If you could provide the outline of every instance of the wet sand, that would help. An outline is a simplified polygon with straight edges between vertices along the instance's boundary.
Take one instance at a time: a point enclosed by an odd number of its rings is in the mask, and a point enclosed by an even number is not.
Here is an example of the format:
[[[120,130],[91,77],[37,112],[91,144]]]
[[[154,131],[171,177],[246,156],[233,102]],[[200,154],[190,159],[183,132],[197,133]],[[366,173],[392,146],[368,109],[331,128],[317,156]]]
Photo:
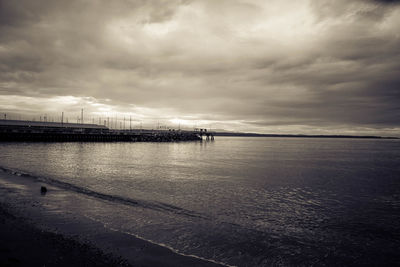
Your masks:
[[[16,205],[19,200],[7,198],[7,192],[11,190],[0,185],[0,189],[3,195],[0,202],[0,266],[156,266],[222,266],[215,263],[189,256],[180,255],[167,248],[133,236],[118,232],[106,231],[98,233],[103,241],[101,245],[82,238],[82,231],[78,231],[73,235],[66,235],[60,232],[41,227],[36,215],[31,217],[32,213],[37,213],[36,207],[37,203],[27,199],[26,205]],[[88,225],[83,221],[78,220],[74,222],[67,222],[72,232],[76,229],[87,229],[99,227],[92,222]],[[0,179],[14,179],[18,180],[22,178],[0,171]],[[33,183],[34,186],[39,194],[40,183]],[[57,218],[55,222],[65,218]],[[57,229],[56,225],[53,229]]]
[[[84,244],[72,239],[64,237],[62,235],[39,230],[22,218],[17,217],[10,212],[10,207],[0,203],[0,266],[131,266],[127,261],[119,257],[109,254],[104,253],[100,250],[88,244]]]

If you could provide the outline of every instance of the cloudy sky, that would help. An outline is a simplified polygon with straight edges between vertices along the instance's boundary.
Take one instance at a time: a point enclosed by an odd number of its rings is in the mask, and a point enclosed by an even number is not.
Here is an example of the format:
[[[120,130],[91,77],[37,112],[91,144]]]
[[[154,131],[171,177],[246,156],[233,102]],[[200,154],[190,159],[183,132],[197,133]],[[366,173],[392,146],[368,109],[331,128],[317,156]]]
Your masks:
[[[151,127],[157,124],[171,126],[202,127],[240,131],[271,133],[309,133],[380,134],[400,136],[400,8],[399,1],[355,0],[164,0],[124,0],[116,1],[74,0],[66,1],[44,0],[0,0],[0,113],[7,113],[9,118],[37,119],[45,114],[57,121],[63,110],[66,117],[75,122],[83,107],[86,120],[111,117],[120,119],[131,116],[135,124],[142,123]]]

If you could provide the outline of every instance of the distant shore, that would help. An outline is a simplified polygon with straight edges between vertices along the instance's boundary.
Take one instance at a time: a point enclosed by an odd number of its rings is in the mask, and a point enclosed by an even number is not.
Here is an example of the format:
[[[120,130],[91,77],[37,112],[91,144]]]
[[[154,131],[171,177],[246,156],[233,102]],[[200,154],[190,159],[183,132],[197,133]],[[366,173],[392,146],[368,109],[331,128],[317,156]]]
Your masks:
[[[395,137],[373,136],[351,135],[314,135],[292,134],[264,134],[252,133],[230,132],[215,132],[214,135],[217,136],[246,137],[275,137],[296,138],[341,138],[368,139],[400,139],[399,137]]]

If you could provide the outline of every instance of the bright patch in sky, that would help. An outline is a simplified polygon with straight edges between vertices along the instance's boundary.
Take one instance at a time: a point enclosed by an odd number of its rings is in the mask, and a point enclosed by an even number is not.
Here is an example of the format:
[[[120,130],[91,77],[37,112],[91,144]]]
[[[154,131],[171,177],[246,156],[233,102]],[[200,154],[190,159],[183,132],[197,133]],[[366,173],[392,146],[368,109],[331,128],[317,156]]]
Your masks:
[[[63,112],[75,120],[83,107],[86,118],[129,118],[152,127],[160,123],[249,132],[322,133],[334,132],[399,135],[400,37],[400,6],[397,1],[361,0],[301,0],[297,1],[275,0],[183,0],[155,1],[59,1],[43,0],[38,3],[29,0],[5,1],[0,10],[0,112],[10,115],[32,117],[50,113],[55,119]]]

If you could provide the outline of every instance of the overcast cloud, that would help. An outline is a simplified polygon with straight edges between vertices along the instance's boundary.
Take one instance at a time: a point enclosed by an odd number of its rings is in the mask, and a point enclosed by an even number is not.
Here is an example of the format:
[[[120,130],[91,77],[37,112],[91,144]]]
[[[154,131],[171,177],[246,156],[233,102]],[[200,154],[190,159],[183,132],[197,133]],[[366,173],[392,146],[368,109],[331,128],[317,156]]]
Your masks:
[[[347,133],[400,135],[400,1],[346,0],[303,0],[293,1],[271,0],[184,0],[108,1],[0,0],[0,112],[34,116],[42,114],[60,114],[62,110],[74,117],[83,107],[88,117],[133,116],[135,121],[150,124],[159,121],[165,124],[181,123],[191,127],[195,125],[233,130],[272,133]]]

